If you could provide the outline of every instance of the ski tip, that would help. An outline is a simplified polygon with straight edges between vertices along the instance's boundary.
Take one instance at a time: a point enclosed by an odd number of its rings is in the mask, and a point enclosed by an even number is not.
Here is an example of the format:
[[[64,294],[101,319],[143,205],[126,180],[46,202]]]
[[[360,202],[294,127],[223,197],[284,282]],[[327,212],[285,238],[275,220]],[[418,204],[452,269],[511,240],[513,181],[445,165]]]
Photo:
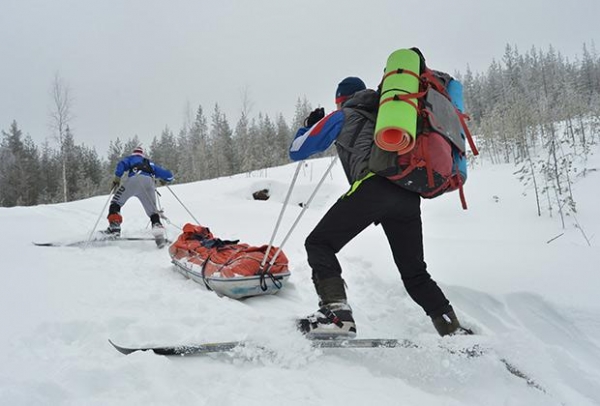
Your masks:
[[[116,344],[110,339],[108,339],[109,342],[116,350],[125,355],[128,355],[139,350],[140,349],[134,349],[122,347]]]
[[[35,246],[46,247],[48,247],[57,246],[53,243],[43,243],[33,242],[31,243]]]

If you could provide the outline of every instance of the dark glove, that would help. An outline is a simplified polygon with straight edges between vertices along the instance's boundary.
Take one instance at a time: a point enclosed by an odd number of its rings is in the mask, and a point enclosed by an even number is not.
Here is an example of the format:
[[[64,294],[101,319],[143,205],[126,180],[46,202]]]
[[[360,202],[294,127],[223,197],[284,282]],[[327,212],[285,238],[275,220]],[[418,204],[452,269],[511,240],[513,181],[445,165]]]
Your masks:
[[[163,186],[168,184],[169,182],[169,181],[162,179],[160,179],[158,180],[160,185]]]
[[[325,113],[324,108],[320,107],[311,112],[304,122],[305,127],[311,127],[315,124],[325,116]]]
[[[111,190],[113,190],[119,187],[120,186],[121,178],[116,176],[115,176],[112,182]]]

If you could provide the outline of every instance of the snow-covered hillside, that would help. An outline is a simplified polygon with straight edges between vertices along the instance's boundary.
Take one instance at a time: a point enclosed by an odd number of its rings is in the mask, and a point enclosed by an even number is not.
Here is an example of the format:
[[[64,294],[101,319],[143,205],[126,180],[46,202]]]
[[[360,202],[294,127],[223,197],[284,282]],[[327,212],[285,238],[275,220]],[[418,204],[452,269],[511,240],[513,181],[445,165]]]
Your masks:
[[[238,301],[220,297],[174,271],[166,249],[158,250],[152,241],[113,243],[105,246],[44,248],[33,246],[32,241],[73,241],[87,238],[99,216],[105,228],[103,208],[108,196],[49,206],[0,209],[2,227],[0,305],[0,405],[192,405],[196,406],[335,405],[474,405],[563,405],[588,406],[600,404],[600,217],[597,212],[598,172],[573,185],[580,223],[593,244],[589,247],[578,228],[561,229],[559,220],[537,216],[533,196],[522,196],[522,187],[512,176],[513,167],[482,165],[471,171],[466,190],[469,211],[462,211],[457,193],[423,203],[426,260],[432,275],[443,288],[464,323],[478,332],[478,336],[438,338],[429,320],[405,293],[381,228],[372,226],[339,253],[360,338],[408,338],[420,344],[418,349],[315,349],[293,329],[293,318],[316,311],[317,303],[303,246],[304,239],[329,206],[348,188],[340,166],[335,167],[284,248],[293,272],[288,285],[277,295]],[[171,187],[197,219],[219,237],[260,245],[269,241],[295,168],[294,164],[259,172]],[[110,346],[108,337],[123,345],[165,345],[246,339],[267,346],[270,352],[250,347],[231,354],[176,358],[139,352],[125,357]],[[305,163],[278,235],[277,245],[298,214],[330,161],[326,158]],[[172,224],[167,230],[174,239],[180,226],[194,220],[164,186],[161,202]],[[140,236],[149,233],[141,205],[135,199],[124,207],[124,234]],[[487,351],[482,357],[468,358],[439,347],[464,348],[477,343]],[[535,381],[537,388],[509,372],[501,360],[506,360]],[[265,187],[272,191],[269,201],[253,201],[251,193]],[[598,153],[594,168],[600,168]]]

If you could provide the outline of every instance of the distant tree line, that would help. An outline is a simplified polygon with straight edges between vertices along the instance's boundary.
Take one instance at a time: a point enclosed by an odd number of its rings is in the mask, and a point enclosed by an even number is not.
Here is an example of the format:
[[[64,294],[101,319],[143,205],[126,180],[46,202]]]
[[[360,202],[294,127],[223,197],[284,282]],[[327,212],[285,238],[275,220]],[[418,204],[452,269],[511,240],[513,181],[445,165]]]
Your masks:
[[[69,126],[70,115],[56,108],[51,117],[61,116],[56,122],[57,143],[46,141],[40,146],[35,145],[30,135],[23,135],[23,131],[14,120],[7,130],[2,130],[0,145],[0,206],[6,207],[45,204],[76,200],[108,192],[116,164],[123,157],[128,155],[141,143],[137,136],[124,140],[117,138],[109,143],[106,158],[101,157],[94,148],[76,144],[74,135]],[[280,113],[275,120],[261,113],[251,119],[245,110],[235,128],[231,128],[226,117],[216,104],[210,118],[206,117],[201,106],[197,110],[194,119],[174,134],[168,127],[145,148],[146,154],[154,161],[174,172],[176,183],[183,183],[253,171],[288,163],[288,148],[293,135],[291,128],[297,128],[311,110],[309,102],[299,99],[296,106],[296,113],[290,126]],[[63,96],[69,94],[62,88]]]
[[[580,173],[575,172],[575,161],[584,168],[588,157],[600,140],[600,58],[595,49],[584,44],[582,56],[570,61],[551,47],[546,51],[533,48],[525,54],[520,54],[516,47],[507,45],[501,62],[494,61],[485,73],[475,74],[468,69],[464,76],[459,75],[465,89],[465,103],[472,118],[470,127],[476,135],[482,155],[487,156],[492,163],[514,163],[517,167],[515,174],[536,196],[538,215],[558,213],[564,225],[565,215],[577,213],[571,186],[576,177],[585,176],[586,168]]]
[[[574,160],[584,162],[600,139],[600,58],[595,49],[584,44],[582,56],[570,61],[551,47],[546,51],[534,48],[521,55],[515,47],[507,45],[502,61],[493,61],[486,72],[475,73],[470,71],[454,73],[464,84],[466,109],[471,117],[470,126],[483,156],[491,163],[511,163],[517,165],[516,174],[536,196],[538,212],[559,213],[564,222],[564,214],[575,213],[576,205],[570,188],[574,178],[586,173],[574,173]],[[35,145],[30,136],[25,135],[14,120],[2,134],[0,145],[0,206],[31,205],[75,200],[107,192],[116,162],[141,143],[138,137],[110,140],[106,157],[101,157],[94,148],[78,145],[70,128],[71,104],[68,89],[57,76],[52,87],[53,108],[51,118],[55,135],[55,142],[46,141],[40,146]],[[290,162],[287,151],[294,132],[313,108],[306,98],[297,100],[295,114],[289,124],[280,113],[275,119],[261,113],[251,118],[248,99],[242,100],[242,115],[233,128],[217,103],[208,118],[200,105],[177,133],[166,127],[145,149],[152,159],[175,173],[176,182],[182,183],[261,170]]]

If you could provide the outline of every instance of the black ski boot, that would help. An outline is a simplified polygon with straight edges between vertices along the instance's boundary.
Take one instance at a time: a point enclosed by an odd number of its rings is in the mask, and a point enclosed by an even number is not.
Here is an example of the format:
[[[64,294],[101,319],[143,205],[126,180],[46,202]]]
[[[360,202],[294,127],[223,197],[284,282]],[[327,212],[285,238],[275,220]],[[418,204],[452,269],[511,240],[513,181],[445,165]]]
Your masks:
[[[356,326],[352,314],[352,308],[346,303],[330,303],[323,306],[316,312],[304,318],[297,320],[297,328],[310,339],[343,339],[354,338],[356,335]]]
[[[474,334],[472,330],[465,328],[461,326],[455,313],[453,310],[451,310],[441,315],[436,317],[432,317],[432,322],[436,330],[441,336],[452,335],[470,335]]]

